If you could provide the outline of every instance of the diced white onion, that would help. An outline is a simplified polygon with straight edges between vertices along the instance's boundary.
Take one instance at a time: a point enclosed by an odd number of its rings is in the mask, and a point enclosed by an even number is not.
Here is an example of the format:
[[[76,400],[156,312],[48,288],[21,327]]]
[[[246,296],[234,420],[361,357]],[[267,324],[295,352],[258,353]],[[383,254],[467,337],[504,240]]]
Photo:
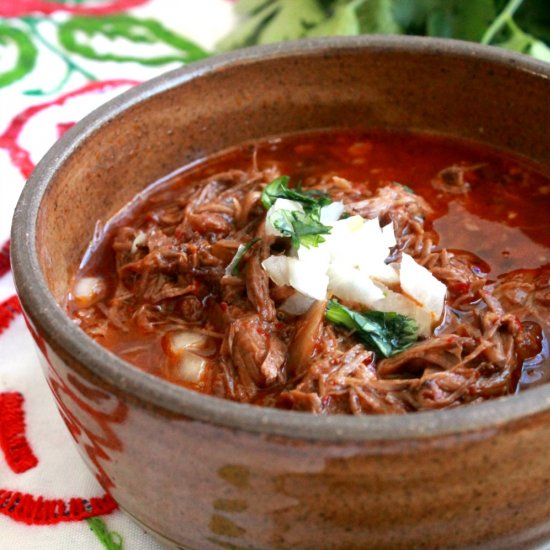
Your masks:
[[[329,251],[326,246],[319,245],[321,246],[313,246],[308,248],[304,246],[300,246],[296,253],[297,257],[300,261],[316,267],[319,271],[323,273],[327,270],[331,260]]]
[[[137,251],[137,247],[145,244],[147,239],[146,240],[146,235],[143,231],[139,230],[137,234],[132,243],[131,248],[131,253],[133,254]]]
[[[196,350],[202,347],[206,343],[207,337],[201,333],[189,331],[179,331],[177,332],[172,332],[167,334],[167,344],[169,353],[173,355],[179,355],[188,350],[194,349]]]
[[[205,359],[189,351],[185,351],[178,360],[174,375],[181,380],[192,383],[199,383],[207,362]]]
[[[373,262],[371,263],[360,265],[360,271],[375,280],[388,284],[395,284],[399,282],[399,274],[393,264],[386,264],[383,262]]]
[[[285,313],[296,316],[302,315],[308,311],[316,300],[299,292],[295,292],[293,295],[286,299],[279,309]]]
[[[281,286],[289,284],[289,272],[288,268],[289,262],[289,257],[280,255],[276,256],[272,255],[263,261],[261,265],[276,285]]]
[[[427,269],[415,262],[412,257],[404,253],[402,256],[400,272],[400,282],[402,290],[407,294],[420,303],[421,306],[433,314],[433,321],[437,321],[442,316],[446,290],[446,286],[432,275]]]
[[[101,278],[97,277],[83,277],[78,280],[74,286],[73,295],[74,298],[79,307],[89,307],[103,297],[106,287],[105,281]]]
[[[321,208],[320,211],[320,222],[324,225],[331,225],[338,220],[344,211],[344,204],[340,201],[336,201],[338,202],[333,202],[328,205]]]
[[[329,278],[329,288],[335,296],[344,300],[359,303],[371,307],[378,300],[383,299],[384,295],[382,290],[375,285],[369,277],[357,269],[352,267],[332,264],[329,268],[328,272]]]
[[[320,272],[316,265],[300,261],[294,258],[288,258],[289,262],[288,267],[289,271],[289,282],[291,286],[300,292],[317,300],[325,300],[329,278],[325,273]]]
[[[384,298],[372,304],[372,309],[377,311],[394,312],[410,317],[417,322],[419,329],[419,335],[423,337],[430,336],[433,322],[431,313],[425,309],[420,307],[417,303],[403,295],[384,288]]]

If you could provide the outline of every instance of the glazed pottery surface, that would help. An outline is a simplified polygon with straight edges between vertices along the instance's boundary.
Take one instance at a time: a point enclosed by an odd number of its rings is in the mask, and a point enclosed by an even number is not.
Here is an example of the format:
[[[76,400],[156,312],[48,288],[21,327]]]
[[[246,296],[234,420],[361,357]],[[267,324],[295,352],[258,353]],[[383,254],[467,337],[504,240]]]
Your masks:
[[[13,267],[18,291],[54,397],[87,465],[126,512],[169,545],[182,549],[248,548],[252,549],[321,548],[393,549],[463,547],[535,548],[550,538],[550,387],[542,386],[519,395],[457,409],[390,417],[322,417],[301,413],[262,409],[197,394],[137,370],[94,343],[71,322],[63,310],[67,290],[98,221],[105,222],[146,186],[188,163],[236,144],[283,133],[333,127],[425,130],[476,140],[527,156],[547,169],[550,164],[550,66],[502,51],[458,42],[408,38],[363,37],[350,39],[324,39],[245,50],[189,66],[134,88],[90,115],[68,132],[46,155],[27,184],[17,209],[12,236]]]

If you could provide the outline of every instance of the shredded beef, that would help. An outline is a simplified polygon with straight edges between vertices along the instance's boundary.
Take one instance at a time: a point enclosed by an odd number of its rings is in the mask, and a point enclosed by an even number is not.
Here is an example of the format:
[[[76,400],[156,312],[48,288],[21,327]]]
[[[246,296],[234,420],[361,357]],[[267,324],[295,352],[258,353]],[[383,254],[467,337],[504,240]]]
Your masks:
[[[397,242],[388,261],[396,260],[403,252],[410,254],[448,287],[444,319],[432,337],[418,342],[398,355],[380,360],[346,332],[325,323],[325,302],[319,300],[301,317],[290,316],[279,307],[295,292],[288,287],[275,288],[260,263],[284,243],[262,234],[265,211],[260,202],[262,188],[278,174],[275,168],[262,171],[229,171],[211,177],[196,186],[183,188],[175,203],[151,209],[141,227],[119,227],[111,241],[117,278],[116,290],[108,301],[78,313],[79,323],[94,336],[101,337],[109,323],[123,330],[130,321],[148,334],[198,327],[218,340],[217,358],[211,361],[202,390],[224,398],[322,414],[393,414],[455,406],[514,392],[523,361],[541,352],[542,328],[550,331],[550,269],[515,272],[494,281],[488,280],[488,268],[471,253],[438,247],[438,236],[426,221],[433,212],[425,200],[400,184],[391,183],[375,192],[359,192],[349,181],[333,175],[305,181],[305,185],[328,191],[335,200],[343,200],[347,213],[372,218],[379,216],[382,224],[393,223]],[[464,176],[476,168],[451,167],[440,172],[432,184],[438,191],[454,194],[468,193],[469,185]],[[228,275],[225,269],[239,248],[259,235],[262,239],[244,255],[237,270]]]

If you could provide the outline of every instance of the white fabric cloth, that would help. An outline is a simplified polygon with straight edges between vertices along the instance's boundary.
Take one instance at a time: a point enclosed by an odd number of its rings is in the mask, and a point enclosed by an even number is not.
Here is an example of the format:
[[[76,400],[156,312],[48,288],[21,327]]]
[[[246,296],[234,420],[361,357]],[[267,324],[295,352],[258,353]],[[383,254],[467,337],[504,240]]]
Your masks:
[[[23,395],[27,439],[38,460],[37,466],[19,475],[11,471],[0,449],[0,488],[42,496],[46,498],[101,497],[105,492],[85,467],[57,410],[40,368],[34,346],[20,314],[0,336],[0,393],[19,392]],[[88,82],[80,72],[73,72],[62,88],[54,93],[39,96],[27,94],[29,90],[49,90],[63,79],[67,66],[60,56],[41,44],[37,44],[38,54],[35,69],[20,80],[0,89],[0,136],[9,127],[15,116],[33,105],[47,106],[29,118],[18,137],[18,144],[30,153],[31,160],[36,163],[57,138],[64,123],[72,123],[112,97],[128,88],[129,84],[119,84],[104,91],[94,91],[76,95],[60,106],[48,105],[58,97],[81,88]],[[224,0],[146,0],[128,12],[138,19],[154,19],[169,29],[211,51],[216,41],[230,29],[234,22],[231,2]],[[0,550],[50,549],[54,550],[101,549],[101,544],[86,521],[67,522],[43,526],[29,526],[0,513]],[[13,211],[25,180],[0,140],[0,247],[8,240]],[[78,57],[78,64],[102,80],[115,79],[145,80],[181,65],[176,63],[153,66],[130,62],[101,62]],[[123,537],[123,549],[141,550],[158,549],[163,547],[119,511],[101,517],[110,531],[116,531]],[[56,45],[54,30],[73,16],[63,11],[41,17],[38,25],[42,35]],[[0,304],[15,293],[11,273],[0,276]],[[115,4],[116,0],[87,1],[83,5]],[[115,42],[117,54],[124,52],[128,44]],[[14,18],[5,20],[11,25],[20,28],[19,21]],[[106,45],[96,43],[98,51]],[[3,61],[0,52],[0,76]],[[2,6],[0,1],[0,24]],[[73,7],[81,2],[72,2]]]

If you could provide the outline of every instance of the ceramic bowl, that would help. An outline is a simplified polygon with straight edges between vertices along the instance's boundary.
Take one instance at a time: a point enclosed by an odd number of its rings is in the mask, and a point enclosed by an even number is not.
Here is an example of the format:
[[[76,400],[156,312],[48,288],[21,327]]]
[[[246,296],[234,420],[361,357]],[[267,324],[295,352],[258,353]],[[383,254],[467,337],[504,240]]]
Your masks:
[[[215,549],[321,548],[394,549],[459,547],[534,548],[550,538],[550,386],[542,386],[518,395],[456,409],[399,416],[327,417],[254,407],[200,395],[137,370],[90,340],[66,315],[63,304],[72,277],[91,238],[96,220],[106,221],[144,187],[181,166],[232,145],[276,134],[331,127],[414,129],[448,134],[510,150],[550,167],[550,66],[505,51],[458,42],[408,38],[363,37],[299,42],[244,50],[184,67],[132,89],[98,109],[69,131],[45,156],[26,185],[16,211],[12,239],[13,270],[20,299],[38,347],[49,385],[86,464],[127,514],[174,548]]]

